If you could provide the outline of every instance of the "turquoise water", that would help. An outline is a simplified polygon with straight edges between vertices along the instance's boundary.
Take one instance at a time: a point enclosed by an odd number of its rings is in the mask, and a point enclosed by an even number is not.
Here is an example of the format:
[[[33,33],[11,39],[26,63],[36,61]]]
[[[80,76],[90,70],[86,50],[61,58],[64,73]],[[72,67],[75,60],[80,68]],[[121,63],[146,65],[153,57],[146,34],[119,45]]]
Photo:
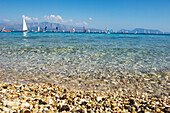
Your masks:
[[[73,34],[65,33],[27,33],[25,37],[20,31],[15,33],[0,33],[0,69],[1,75],[10,75],[11,73],[15,76],[26,76],[30,74],[38,75],[41,74],[45,76],[49,76],[53,74],[56,76],[76,76],[74,75],[83,76],[91,73],[95,74],[95,77],[104,76],[111,76],[116,73],[121,75],[128,74],[144,73],[153,72],[158,72],[164,70],[169,70],[170,66],[170,35],[152,35],[112,34],[91,34],[77,33]]]

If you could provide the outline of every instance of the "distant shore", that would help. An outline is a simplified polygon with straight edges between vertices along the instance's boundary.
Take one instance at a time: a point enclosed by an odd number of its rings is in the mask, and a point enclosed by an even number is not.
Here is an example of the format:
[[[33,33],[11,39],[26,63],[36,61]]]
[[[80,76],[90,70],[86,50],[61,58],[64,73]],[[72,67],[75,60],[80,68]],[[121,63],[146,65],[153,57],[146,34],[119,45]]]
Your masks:
[[[130,34],[137,35],[170,35],[170,34],[166,34],[160,33],[161,34],[153,33],[128,33],[114,32],[110,33],[102,32],[71,32],[72,33],[70,34],[76,33],[80,33],[93,34],[128,34],[132,35]],[[54,31],[50,31],[42,32],[43,31],[36,32],[32,31],[28,31],[29,34],[29,32],[32,33],[70,33],[69,31],[61,32],[63,31],[56,31],[58,32]],[[10,31],[13,32],[24,32],[22,31]],[[4,33],[9,33],[7,32],[1,32]]]

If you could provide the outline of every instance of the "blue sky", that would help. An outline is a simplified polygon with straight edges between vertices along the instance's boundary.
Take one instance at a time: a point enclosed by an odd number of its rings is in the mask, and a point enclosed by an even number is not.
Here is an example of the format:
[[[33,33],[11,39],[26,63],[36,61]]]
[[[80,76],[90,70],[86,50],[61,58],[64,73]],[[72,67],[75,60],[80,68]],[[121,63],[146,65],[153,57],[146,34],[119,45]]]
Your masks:
[[[27,22],[40,22],[45,21],[54,22],[58,22],[63,24],[79,26],[86,26],[87,28],[91,27],[94,28],[105,29],[106,27],[111,28],[115,31],[122,29],[127,29],[142,28],[155,29],[159,29],[163,31],[170,31],[170,0],[0,0],[0,22],[21,23],[23,14],[27,18]]]

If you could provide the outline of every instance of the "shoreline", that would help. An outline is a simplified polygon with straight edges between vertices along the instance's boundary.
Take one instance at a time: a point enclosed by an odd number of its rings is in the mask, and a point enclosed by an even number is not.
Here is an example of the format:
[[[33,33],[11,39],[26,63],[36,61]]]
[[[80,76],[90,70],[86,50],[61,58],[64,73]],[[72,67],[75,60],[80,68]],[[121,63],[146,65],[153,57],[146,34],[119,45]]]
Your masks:
[[[1,89],[0,93],[1,97],[0,107],[0,111],[8,111],[15,112],[28,113],[33,112],[33,113],[37,112],[41,113],[42,112],[49,112],[47,113],[56,112],[82,112],[86,113],[95,112],[124,112],[122,113],[131,112],[169,112],[168,97],[158,97],[154,96],[151,94],[143,93],[141,94],[137,92],[135,92],[131,94],[120,89],[115,92],[101,91],[90,91],[76,90],[72,90],[65,88],[63,88],[59,85],[54,84],[50,83],[42,83],[36,84],[38,83],[24,85],[18,84],[14,84],[2,83],[1,81],[0,85],[0,89]]]
[[[0,73],[0,81],[4,83],[11,84],[22,84],[24,85],[40,83],[50,83],[62,86],[68,88],[66,89],[75,90],[82,90],[82,89],[86,91],[105,91],[114,92],[115,90],[122,89],[122,90],[131,92],[131,90],[145,93],[149,93],[153,94],[158,95],[168,96],[170,92],[168,87],[170,86],[169,79],[170,72],[169,70],[165,70],[160,72],[154,73],[155,72],[147,73],[138,73],[134,74],[130,73],[122,74],[115,72],[111,75],[105,73],[105,76],[100,75],[99,77],[97,73],[96,73],[77,75],[63,75],[60,73],[54,73],[34,75],[30,74],[17,76],[12,73],[9,71],[8,73],[1,70]]]
[[[64,33],[75,34],[73,33],[78,34],[83,34],[81,33],[88,34],[120,34],[129,35],[127,34],[132,35],[170,35],[170,34],[163,34],[151,33],[147,34],[149,33],[136,33],[138,34],[134,33],[124,33],[116,32],[118,33],[114,32],[112,33],[98,32],[71,32],[71,33],[68,31],[63,32],[59,31],[60,32],[50,31],[45,32],[39,31],[41,32],[36,32],[28,31],[30,32],[18,31],[13,31],[9,32],[0,32],[1,33],[18,33],[16,32],[20,33],[24,32],[22,33]]]

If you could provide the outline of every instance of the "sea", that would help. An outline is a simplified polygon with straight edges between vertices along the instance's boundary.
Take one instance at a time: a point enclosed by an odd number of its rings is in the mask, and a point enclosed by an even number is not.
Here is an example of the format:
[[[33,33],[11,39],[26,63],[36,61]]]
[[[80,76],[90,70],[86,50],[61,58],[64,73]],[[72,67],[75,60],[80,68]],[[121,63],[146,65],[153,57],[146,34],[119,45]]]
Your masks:
[[[1,31],[0,36],[0,81],[13,81],[17,77],[27,76],[34,75],[34,77],[39,76],[46,76],[49,80],[50,76],[71,77],[78,76],[82,77],[88,74],[93,74],[96,79],[102,76],[114,76],[114,74],[123,75],[132,75],[146,73],[160,73],[164,71],[170,70],[170,35],[162,35],[140,34],[108,34],[86,33],[39,33],[29,32],[25,34],[21,32],[2,33]]]

